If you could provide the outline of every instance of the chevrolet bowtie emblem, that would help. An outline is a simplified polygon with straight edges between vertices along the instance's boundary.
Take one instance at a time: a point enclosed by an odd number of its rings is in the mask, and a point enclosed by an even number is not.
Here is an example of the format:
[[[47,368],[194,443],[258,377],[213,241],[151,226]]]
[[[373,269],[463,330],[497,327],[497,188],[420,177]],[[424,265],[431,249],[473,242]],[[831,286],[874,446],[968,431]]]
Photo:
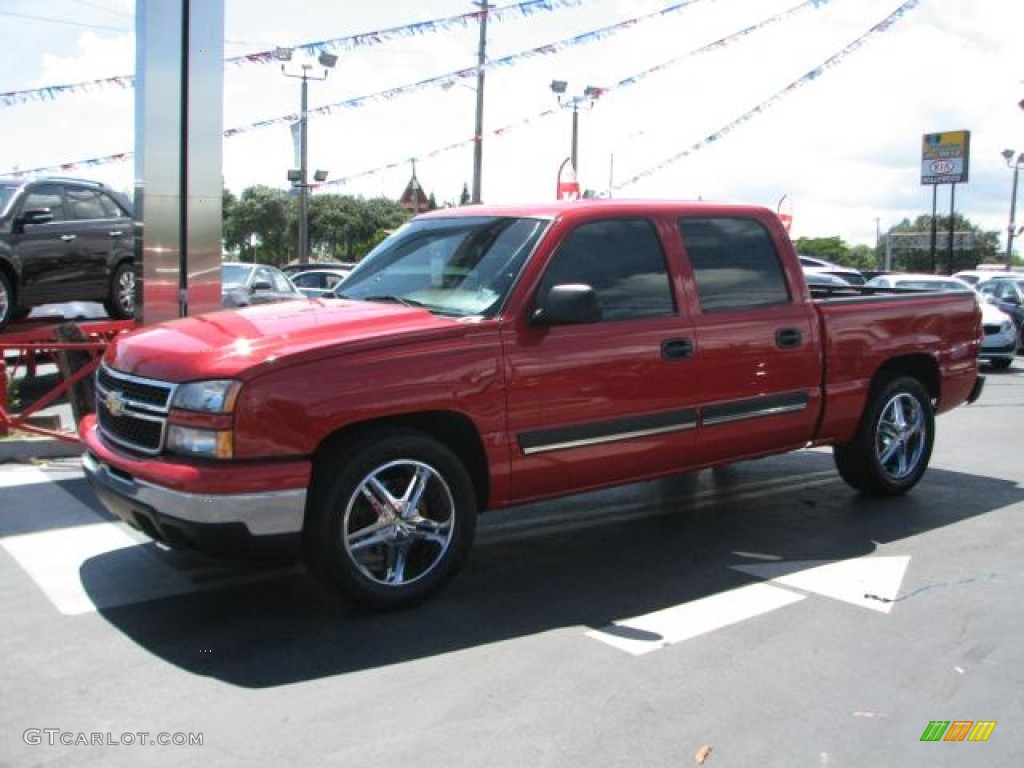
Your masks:
[[[113,391],[106,394],[105,401],[105,405],[109,413],[115,417],[120,416],[125,412],[127,403],[123,394],[119,392]]]

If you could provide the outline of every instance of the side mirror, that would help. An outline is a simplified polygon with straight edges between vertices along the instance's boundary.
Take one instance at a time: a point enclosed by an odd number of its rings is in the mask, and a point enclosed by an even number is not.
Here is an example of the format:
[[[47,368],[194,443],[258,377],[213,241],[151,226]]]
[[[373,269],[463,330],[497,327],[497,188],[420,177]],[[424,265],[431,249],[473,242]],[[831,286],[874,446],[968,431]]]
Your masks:
[[[38,209],[30,209],[23,211],[21,215],[15,220],[15,228],[18,233],[23,232],[26,225],[35,225],[48,223],[53,221],[53,215],[51,209],[47,208],[40,208]]]
[[[601,307],[595,291],[591,286],[583,284],[564,284],[553,286],[546,295],[539,300],[530,317],[531,324],[543,327],[559,325],[591,323],[600,321],[602,317]]]

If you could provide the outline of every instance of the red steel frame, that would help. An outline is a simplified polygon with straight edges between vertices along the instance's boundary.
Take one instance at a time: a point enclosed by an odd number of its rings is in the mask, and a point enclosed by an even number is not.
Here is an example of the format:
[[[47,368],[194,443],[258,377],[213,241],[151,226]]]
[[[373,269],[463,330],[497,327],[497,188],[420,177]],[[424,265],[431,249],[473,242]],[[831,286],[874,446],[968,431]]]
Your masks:
[[[28,419],[67,393],[71,387],[94,373],[110,340],[118,334],[136,327],[136,320],[93,320],[74,323],[88,339],[80,342],[57,341],[56,332],[59,324],[50,322],[33,323],[20,323],[16,326],[24,329],[0,333],[0,436],[5,436],[11,429],[47,436],[74,443],[80,442],[77,433],[68,433],[49,429],[28,423]],[[10,351],[18,354],[14,368],[24,365],[29,375],[34,375],[38,361],[63,351],[89,352],[91,360],[73,372],[69,378],[61,380],[28,408],[17,413],[10,412],[7,395],[9,382],[7,356]]]

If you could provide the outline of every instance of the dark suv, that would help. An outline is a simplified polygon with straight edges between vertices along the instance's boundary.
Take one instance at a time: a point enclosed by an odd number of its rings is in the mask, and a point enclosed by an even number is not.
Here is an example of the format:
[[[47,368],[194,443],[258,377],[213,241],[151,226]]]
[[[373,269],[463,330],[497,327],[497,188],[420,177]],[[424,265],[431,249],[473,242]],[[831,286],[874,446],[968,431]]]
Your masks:
[[[98,182],[66,178],[18,179],[0,178],[0,330],[11,321],[27,316],[34,306],[69,301],[101,301],[110,317],[120,319],[134,318],[136,307],[132,205],[125,196]]]

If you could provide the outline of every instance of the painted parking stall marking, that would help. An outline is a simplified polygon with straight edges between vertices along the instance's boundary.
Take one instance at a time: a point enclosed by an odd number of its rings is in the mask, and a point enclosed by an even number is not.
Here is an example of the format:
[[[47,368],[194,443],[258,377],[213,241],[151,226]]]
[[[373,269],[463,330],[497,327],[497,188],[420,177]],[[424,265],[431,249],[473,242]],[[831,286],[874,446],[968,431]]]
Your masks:
[[[643,655],[786,606],[805,599],[804,595],[765,584],[754,584],[648,614],[617,622],[600,630],[586,632],[588,636],[636,656]]]
[[[802,601],[811,595],[819,595],[883,613],[889,613],[896,601],[909,560],[909,556],[858,558],[835,562],[776,562],[734,566],[733,569],[766,580],[761,582],[671,607],[652,613],[614,622],[603,629],[586,632],[587,636],[637,656],[667,647]]]
[[[33,494],[33,529],[23,532],[26,504],[0,504],[0,546],[25,572],[61,614],[77,615],[201,590],[251,582],[280,575],[282,569],[249,568],[205,560],[187,554],[169,551],[120,521],[111,521],[60,489],[49,474],[36,467],[17,467],[0,470],[0,496],[17,492]],[[22,520],[3,519],[13,506]]]

